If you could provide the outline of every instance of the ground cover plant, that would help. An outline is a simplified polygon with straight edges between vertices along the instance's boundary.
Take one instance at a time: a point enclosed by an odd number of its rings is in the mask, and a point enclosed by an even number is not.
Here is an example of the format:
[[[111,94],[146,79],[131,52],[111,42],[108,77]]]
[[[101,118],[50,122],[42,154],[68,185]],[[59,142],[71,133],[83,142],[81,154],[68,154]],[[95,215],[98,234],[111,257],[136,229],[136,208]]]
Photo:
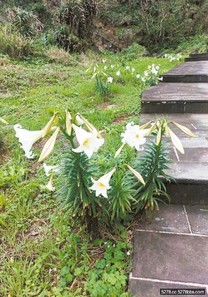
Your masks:
[[[128,277],[131,267],[131,226],[132,220],[131,211],[125,215],[129,207],[128,203],[119,208],[117,204],[118,200],[112,186],[107,193],[112,201],[108,206],[106,197],[102,198],[106,205],[110,218],[106,215],[103,208],[97,207],[95,218],[106,217],[99,226],[96,238],[89,231],[89,226],[85,219],[90,216],[85,205],[73,204],[73,208],[68,207],[66,191],[50,191],[63,185],[63,179],[56,179],[56,172],[52,172],[50,177],[46,177],[42,164],[44,160],[48,166],[60,164],[63,152],[65,153],[64,173],[73,175],[71,164],[82,161],[83,169],[89,160],[84,152],[72,152],[69,145],[70,131],[75,135],[81,121],[85,122],[84,130],[96,128],[105,140],[105,147],[100,145],[98,155],[93,158],[100,171],[93,169],[92,178],[97,182],[102,175],[110,173],[111,182],[116,184],[117,189],[123,187],[123,175],[128,171],[128,178],[123,192],[116,192],[121,197],[127,197],[129,192],[127,187],[131,182],[136,184],[137,196],[143,191],[142,207],[153,208],[157,206],[154,195],[150,195],[148,185],[153,177],[142,171],[142,160],[133,168],[131,161],[137,153],[129,144],[121,149],[121,132],[128,143],[125,134],[127,129],[139,125],[140,97],[142,90],[158,80],[158,76],[180,62],[166,58],[149,57],[129,60],[122,54],[118,55],[107,53],[100,56],[90,53],[69,57],[69,62],[65,65],[61,61],[52,62],[42,58],[34,58],[16,62],[5,56],[1,56],[0,65],[1,69],[0,74],[0,138],[0,244],[0,296],[127,296]],[[18,126],[31,131],[40,131],[45,127],[45,132],[50,133],[48,138],[42,135],[38,142],[34,142],[32,150],[35,159],[28,159],[15,134],[22,129]],[[149,162],[151,162],[152,155],[163,149],[160,145],[163,133],[168,130],[165,119],[157,123],[153,123],[151,131],[156,139],[157,148],[149,153]],[[48,150],[47,141],[56,133],[49,145],[56,137],[56,143],[52,150]],[[146,188],[142,188],[142,183],[136,179],[137,171],[144,177]],[[96,76],[109,91],[103,93]],[[158,188],[165,190],[158,180]],[[155,174],[161,174],[160,167]],[[119,154],[119,158],[114,158],[115,153]],[[48,131],[55,125],[53,132]],[[91,191],[96,194],[96,187]],[[155,193],[158,189],[150,189]],[[29,149],[28,157],[32,156]],[[53,177],[54,185],[50,184]],[[91,179],[89,187],[93,186]],[[58,134],[59,128],[63,133]],[[114,171],[114,167],[121,169]],[[180,143],[177,148],[181,150]],[[96,201],[96,195],[92,198]],[[79,147],[77,143],[75,150]],[[71,194],[67,197],[71,199]]]

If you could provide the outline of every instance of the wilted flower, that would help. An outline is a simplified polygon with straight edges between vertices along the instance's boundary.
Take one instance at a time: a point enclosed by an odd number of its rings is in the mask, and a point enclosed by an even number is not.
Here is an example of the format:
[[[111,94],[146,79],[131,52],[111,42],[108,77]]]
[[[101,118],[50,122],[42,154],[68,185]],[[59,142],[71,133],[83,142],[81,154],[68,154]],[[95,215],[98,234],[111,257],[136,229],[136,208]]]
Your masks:
[[[96,191],[96,196],[97,198],[100,194],[101,195],[106,198],[108,198],[107,194],[107,190],[111,188],[109,184],[111,177],[115,171],[115,168],[108,173],[104,175],[100,178],[97,181],[92,178],[93,185],[89,188],[91,189],[95,191]]]
[[[123,137],[122,141],[123,143],[127,143],[129,146],[134,147],[137,151],[142,150],[141,145],[143,145],[146,141],[145,136],[147,132],[147,130],[145,129],[140,129],[140,126],[138,125],[134,125],[133,121],[132,123],[128,123],[126,126],[126,131],[120,135]]]
[[[122,75],[121,74],[120,71],[117,71],[116,74],[118,76]]]
[[[34,131],[30,131],[22,128],[21,125],[17,124],[13,126],[16,133],[16,135],[15,135],[19,140],[25,153],[25,156],[28,158],[33,158],[34,156],[34,155],[31,150],[34,143],[38,141],[42,136],[44,131],[42,130]]]
[[[112,83],[113,82],[113,78],[112,77],[108,77],[107,80],[108,83]]]
[[[77,140],[80,146],[77,148],[72,150],[77,153],[85,152],[84,153],[88,156],[89,159],[93,154],[95,152],[97,152],[101,145],[102,146],[104,142],[104,139],[100,138],[97,138],[96,134],[89,132],[88,132],[81,128],[73,124],[72,126],[75,132]]]

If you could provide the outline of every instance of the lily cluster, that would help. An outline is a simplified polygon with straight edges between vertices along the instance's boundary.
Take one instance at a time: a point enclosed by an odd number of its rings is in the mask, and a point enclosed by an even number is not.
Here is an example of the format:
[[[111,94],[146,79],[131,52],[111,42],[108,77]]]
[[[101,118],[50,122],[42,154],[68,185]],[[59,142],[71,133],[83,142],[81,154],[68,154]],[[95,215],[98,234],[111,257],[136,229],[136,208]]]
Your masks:
[[[155,84],[160,80],[159,75],[159,70],[160,66],[158,65],[153,64],[148,66],[147,70],[145,70],[143,74],[139,73],[138,69],[135,68],[128,65],[122,68],[117,65],[112,64],[108,64],[106,59],[103,59],[101,64],[96,63],[92,65],[86,70],[86,74],[88,72],[92,73],[91,79],[92,77],[92,79],[96,78],[96,82],[98,78],[99,80],[99,84],[103,83],[102,84],[102,86],[109,90],[109,85],[120,80],[125,81],[126,77],[133,79],[142,83],[142,84],[147,83],[152,84],[150,85]]]
[[[43,129],[36,131],[32,131],[22,128],[20,124],[13,125],[16,135],[27,158],[32,159],[35,157],[32,148],[35,143],[51,134],[45,144],[39,157],[38,162],[42,163],[50,156],[53,151],[59,133],[62,132],[71,143],[72,151],[78,154],[84,153],[89,159],[92,158],[93,154],[97,152],[104,143],[104,140],[98,130],[82,116],[79,113],[72,117],[71,112],[67,111],[65,113],[65,125],[58,125],[61,122],[59,113],[55,113]],[[145,135],[148,129],[141,129],[138,125],[134,125],[134,123],[129,123],[126,127],[125,132],[121,134],[122,140],[122,146],[116,151],[115,157],[118,157],[124,145],[128,145],[138,151],[142,149],[142,145],[146,142]],[[116,169],[114,168],[96,180],[92,176],[92,185],[89,190],[94,190],[97,197],[101,195],[107,199],[107,191],[110,187],[109,183],[112,176]],[[46,175],[50,177],[49,183],[45,187],[53,192],[55,189],[52,183],[53,174],[59,173],[60,167],[56,165],[52,166],[47,165],[44,163],[43,165]],[[140,174],[135,171],[130,165],[126,165],[143,184],[144,181]]]
[[[145,70],[142,76],[138,76],[138,77],[141,81],[143,83],[147,83],[151,85],[157,84],[159,80],[162,80],[159,77],[159,72],[160,66],[158,65],[153,64],[148,66],[147,70]]]
[[[182,59],[182,55],[178,53],[178,54],[175,55],[171,54],[166,54],[165,53],[164,58],[166,58],[171,62],[176,61],[180,61]]]

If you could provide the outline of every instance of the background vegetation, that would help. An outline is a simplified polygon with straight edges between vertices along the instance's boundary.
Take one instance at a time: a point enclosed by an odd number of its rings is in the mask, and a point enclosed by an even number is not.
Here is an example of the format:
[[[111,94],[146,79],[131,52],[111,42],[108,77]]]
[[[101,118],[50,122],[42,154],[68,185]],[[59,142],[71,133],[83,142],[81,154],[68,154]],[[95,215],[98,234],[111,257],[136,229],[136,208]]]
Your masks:
[[[44,54],[44,47],[57,46],[69,51],[80,52],[89,48],[101,51],[108,49],[115,51],[120,51],[134,43],[140,44],[146,48],[146,53],[160,53],[166,49],[173,49],[179,51],[184,48],[183,44],[189,42],[196,38],[203,44],[203,48],[198,46],[190,49],[190,51],[199,52],[207,50],[208,16],[208,0],[179,0],[169,1],[161,0],[157,1],[153,0],[89,0],[64,0],[54,1],[40,0],[32,1],[12,0],[2,1],[0,13],[0,47],[3,52],[12,52],[7,49],[13,46],[15,41],[21,52],[16,57],[20,57],[24,54],[31,54],[32,47],[34,53],[38,53]],[[7,39],[5,40],[5,29],[7,32]],[[14,52],[10,54],[14,57]]]

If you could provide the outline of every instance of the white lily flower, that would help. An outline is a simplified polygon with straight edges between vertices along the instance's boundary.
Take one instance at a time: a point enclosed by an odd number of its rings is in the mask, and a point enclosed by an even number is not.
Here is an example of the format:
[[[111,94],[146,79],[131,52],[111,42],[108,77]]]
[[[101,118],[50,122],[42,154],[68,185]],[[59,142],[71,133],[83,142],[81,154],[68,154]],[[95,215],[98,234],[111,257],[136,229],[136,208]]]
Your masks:
[[[109,182],[112,176],[116,169],[115,168],[108,173],[99,178],[97,181],[92,178],[91,177],[93,184],[90,188],[91,189],[95,191],[96,191],[96,196],[97,198],[100,194],[101,195],[106,198],[108,198],[107,194],[107,190],[111,188],[109,184]]]
[[[121,74],[120,71],[117,71],[116,74],[118,76],[122,75]]]
[[[25,156],[30,159],[34,158],[34,155],[31,150],[34,143],[38,141],[42,136],[44,131],[42,130],[34,131],[30,131],[22,128],[22,126],[18,124],[17,124],[13,126],[16,133],[15,137],[16,136],[21,144],[23,149],[25,153]]]
[[[138,151],[142,150],[141,145],[143,145],[146,141],[145,136],[148,130],[149,129],[141,129],[139,125],[134,125],[133,121],[132,123],[128,123],[126,126],[126,131],[120,135],[123,137],[122,141],[123,143],[127,143],[130,147],[134,148]]]
[[[153,66],[152,70],[152,74],[157,75],[158,73],[158,72]]]
[[[55,187],[53,185],[53,179],[52,181],[53,177],[51,176],[49,181],[47,185],[43,187],[46,189],[52,192],[56,191],[55,190]]]
[[[52,172],[57,173],[60,171],[60,166],[56,165],[52,166],[48,165],[47,166],[45,162],[43,165],[43,166],[46,176],[50,176],[50,175]]]
[[[77,153],[79,153],[84,152],[90,159],[94,152],[97,152],[101,145],[102,146],[104,142],[104,139],[102,138],[97,138],[96,134],[89,132],[88,132],[81,128],[73,124],[72,126],[75,132],[77,140],[80,146],[77,148],[72,150]]]
[[[108,77],[107,80],[108,83],[112,83],[113,81],[113,77]]]
[[[77,125],[80,126],[84,124],[84,122],[79,115],[75,115],[77,116],[75,117]]]

